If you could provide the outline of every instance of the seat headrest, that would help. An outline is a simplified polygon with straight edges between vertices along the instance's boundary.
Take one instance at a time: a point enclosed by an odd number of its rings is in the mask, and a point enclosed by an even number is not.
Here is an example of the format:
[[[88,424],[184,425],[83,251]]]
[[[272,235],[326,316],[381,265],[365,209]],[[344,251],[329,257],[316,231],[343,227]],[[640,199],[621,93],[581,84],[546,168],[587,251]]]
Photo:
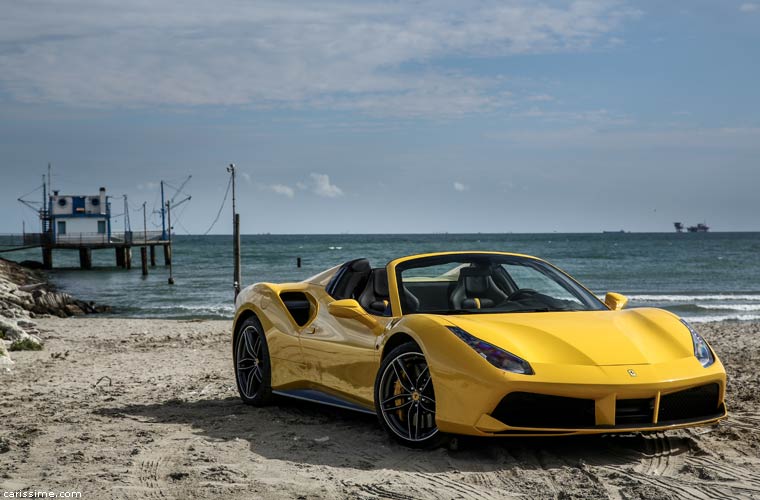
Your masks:
[[[369,272],[371,269],[371,267],[368,259],[355,259],[357,260],[350,261],[347,266],[350,271],[357,272]]]
[[[389,290],[387,272],[388,271],[384,268],[373,269],[373,288],[374,294],[378,297],[385,297],[389,296]]]
[[[491,274],[488,269],[476,268],[462,268],[460,271],[459,281],[463,282],[467,295],[471,295],[475,296],[484,295],[490,287]]]

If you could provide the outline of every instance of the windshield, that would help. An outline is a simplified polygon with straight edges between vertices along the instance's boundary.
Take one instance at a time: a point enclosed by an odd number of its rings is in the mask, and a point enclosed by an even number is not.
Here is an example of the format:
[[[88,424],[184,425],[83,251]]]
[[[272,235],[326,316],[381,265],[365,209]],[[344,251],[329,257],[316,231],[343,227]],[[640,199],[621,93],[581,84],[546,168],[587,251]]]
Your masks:
[[[604,310],[604,306],[598,299],[564,274],[545,262],[530,258],[495,254],[456,254],[416,259],[398,264],[396,271],[403,313],[468,314]]]

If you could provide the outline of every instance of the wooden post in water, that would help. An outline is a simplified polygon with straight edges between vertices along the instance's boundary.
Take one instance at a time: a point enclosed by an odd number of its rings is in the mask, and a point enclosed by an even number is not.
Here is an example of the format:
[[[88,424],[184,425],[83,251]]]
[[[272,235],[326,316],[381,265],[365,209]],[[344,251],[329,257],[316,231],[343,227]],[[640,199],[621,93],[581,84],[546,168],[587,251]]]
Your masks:
[[[236,211],[236,186],[235,182],[236,178],[235,164],[230,164],[227,170],[231,175],[232,191],[233,226],[233,248],[234,270],[233,284],[235,301],[236,300],[241,288],[241,265],[240,232],[240,219],[239,215]]]
[[[91,249],[87,248],[79,248],[80,268],[84,270],[88,270],[92,268],[92,260]]]
[[[155,267],[156,265],[156,260],[155,245],[150,245],[150,263],[151,267]]]
[[[124,268],[125,266],[124,251],[124,247],[117,247],[119,246],[115,247],[116,265],[118,267]]]
[[[130,270],[132,266],[132,254],[131,247],[125,247],[124,250],[125,269]]]
[[[53,269],[53,258],[52,247],[48,246],[44,246],[42,249],[43,259],[43,265],[44,269]]]
[[[143,204],[144,231],[143,240],[143,244],[141,247],[141,260],[142,276],[148,276],[147,253],[147,226],[146,205],[146,201]]]
[[[240,227],[240,215],[237,213],[234,214],[234,284],[235,300],[240,291],[241,275]]]
[[[171,253],[172,234],[171,213],[171,200],[166,203],[167,212],[168,232],[168,245],[164,246],[165,261],[168,257],[169,274],[168,283],[170,285],[176,284],[173,275],[173,271]]]
[[[148,266],[147,251],[147,247],[144,246],[140,248],[141,258],[142,276],[147,276],[148,274]]]

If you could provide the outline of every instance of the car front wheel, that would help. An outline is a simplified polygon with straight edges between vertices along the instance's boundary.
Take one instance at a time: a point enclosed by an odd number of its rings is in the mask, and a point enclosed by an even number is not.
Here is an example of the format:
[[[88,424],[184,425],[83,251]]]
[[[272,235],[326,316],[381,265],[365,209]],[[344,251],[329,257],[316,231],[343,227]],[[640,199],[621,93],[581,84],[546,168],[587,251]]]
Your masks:
[[[395,440],[407,446],[417,448],[432,448],[442,445],[445,439],[436,426],[436,408],[434,387],[427,362],[418,345],[412,341],[394,349],[385,357],[381,365],[375,385],[375,402],[376,412],[381,425]]]

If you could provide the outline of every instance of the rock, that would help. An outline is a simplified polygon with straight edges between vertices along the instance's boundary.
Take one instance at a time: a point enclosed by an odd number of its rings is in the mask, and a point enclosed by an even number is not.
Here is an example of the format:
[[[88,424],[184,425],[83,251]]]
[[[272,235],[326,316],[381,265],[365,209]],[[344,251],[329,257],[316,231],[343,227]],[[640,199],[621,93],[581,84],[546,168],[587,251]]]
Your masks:
[[[86,313],[85,312],[79,305],[75,304],[68,304],[66,305],[65,306],[65,311],[70,315],[83,315]]]
[[[5,346],[5,342],[0,339],[0,370],[7,369],[11,369],[9,368],[14,364],[10,357]]]
[[[25,260],[25,261],[20,262],[19,265],[25,268],[35,270],[40,270],[44,269],[44,264],[40,262],[36,261]]]
[[[4,340],[11,341],[21,340],[27,337],[28,335],[14,323],[11,322],[5,319],[0,318],[0,331]]]
[[[77,300],[68,294],[56,291],[53,286],[48,283],[44,274],[23,267],[13,262],[0,258],[0,347],[0,368],[7,368],[12,364],[5,344],[35,348],[41,348],[42,342],[35,324],[31,319],[39,316],[50,315],[64,317],[110,311],[109,307]]]

